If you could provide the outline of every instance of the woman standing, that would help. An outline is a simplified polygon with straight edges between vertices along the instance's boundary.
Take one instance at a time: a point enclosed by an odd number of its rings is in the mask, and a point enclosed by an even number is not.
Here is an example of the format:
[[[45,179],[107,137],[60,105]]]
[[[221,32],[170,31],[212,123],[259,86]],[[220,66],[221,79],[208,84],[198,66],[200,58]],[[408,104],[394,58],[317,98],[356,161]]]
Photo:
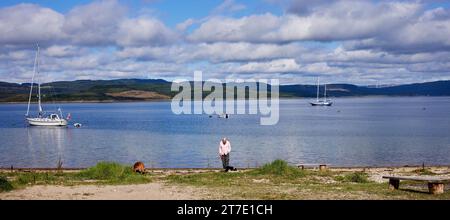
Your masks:
[[[222,161],[223,168],[227,171],[228,171],[229,167],[230,154],[231,150],[231,144],[229,140],[226,139],[228,138],[224,138],[220,141],[219,148],[219,154]]]

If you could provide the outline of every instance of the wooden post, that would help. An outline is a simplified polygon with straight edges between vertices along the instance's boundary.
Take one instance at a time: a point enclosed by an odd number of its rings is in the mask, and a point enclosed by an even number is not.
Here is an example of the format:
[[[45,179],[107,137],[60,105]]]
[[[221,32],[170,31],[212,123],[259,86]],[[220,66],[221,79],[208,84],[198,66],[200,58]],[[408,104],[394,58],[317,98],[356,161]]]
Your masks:
[[[444,184],[442,183],[428,183],[428,186],[430,194],[437,195],[435,194],[440,194],[444,193]]]
[[[327,169],[327,165],[319,165],[319,170],[322,171],[326,171]]]
[[[399,189],[399,186],[400,180],[396,179],[389,179],[389,189],[393,190],[395,189]]]

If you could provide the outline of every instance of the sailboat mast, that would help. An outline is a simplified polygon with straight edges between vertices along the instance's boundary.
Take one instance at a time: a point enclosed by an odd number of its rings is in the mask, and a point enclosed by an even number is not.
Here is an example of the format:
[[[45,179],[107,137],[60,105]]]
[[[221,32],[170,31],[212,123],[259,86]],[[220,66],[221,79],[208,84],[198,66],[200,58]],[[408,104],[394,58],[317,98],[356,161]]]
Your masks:
[[[27,109],[26,116],[30,115],[29,114],[30,107],[32,94],[34,82],[34,78],[36,73],[36,69],[38,57],[38,52],[36,52],[34,64],[33,69],[33,74],[32,76],[30,90],[29,97]]]
[[[38,108],[39,114],[40,116],[43,110],[41,104],[41,84],[39,79],[38,82]],[[39,61],[40,49],[38,44],[37,48],[38,46],[37,55],[37,75],[38,75],[40,71],[39,68],[40,61],[39,63]]]
[[[320,79],[318,76],[317,81],[317,98],[316,96],[317,103],[319,101],[319,97],[320,87]]]

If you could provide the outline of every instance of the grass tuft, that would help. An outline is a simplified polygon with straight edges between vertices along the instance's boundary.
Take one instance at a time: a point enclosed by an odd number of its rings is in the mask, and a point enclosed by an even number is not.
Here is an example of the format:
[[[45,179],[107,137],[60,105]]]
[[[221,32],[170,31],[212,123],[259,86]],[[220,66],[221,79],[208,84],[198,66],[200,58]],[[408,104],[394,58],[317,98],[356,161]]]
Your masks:
[[[6,177],[2,176],[0,176],[0,192],[4,192],[9,191],[13,189],[14,189],[14,188],[11,183],[10,183]]]
[[[265,175],[271,175],[289,177],[301,177],[305,176],[305,172],[295,167],[288,165],[289,164],[285,161],[281,160],[276,160],[272,162],[267,164],[266,164],[252,172],[256,173],[254,174]]]
[[[65,173],[60,171],[54,172],[21,172],[9,174],[12,178],[11,181],[7,181],[6,177],[2,177],[0,180],[1,187],[0,192],[7,190],[24,188],[25,187],[35,185],[66,185],[89,184],[111,185],[130,184],[138,184],[147,183],[151,181],[150,175],[143,175],[135,173],[130,166],[128,166],[116,163],[106,162],[101,162],[94,166],[78,173]]]
[[[276,160],[255,170],[239,172],[230,172],[206,173],[183,175],[171,175],[167,178],[170,182],[175,183],[188,184],[200,186],[249,186],[247,185],[253,186],[257,180],[273,184],[278,184],[290,182],[296,182],[300,180],[300,178],[306,176],[305,172],[295,167],[287,165],[289,164],[282,160]]]
[[[102,180],[104,180],[120,178],[128,174],[127,170],[131,171],[131,168],[117,163],[109,162],[100,162],[94,166],[80,172],[78,176],[89,179]]]
[[[76,175],[82,179],[97,180],[113,183],[120,183],[124,184],[131,183],[142,183],[149,182],[149,179],[145,175],[141,175],[134,172],[130,166],[123,165],[118,163],[110,162],[101,162],[96,165],[80,172]]]
[[[338,181],[345,182],[362,183],[366,183],[370,182],[366,173],[362,172],[355,172],[342,176],[336,176],[335,180],[336,179]]]
[[[421,169],[417,169],[413,171],[415,173],[421,175],[437,175],[429,169],[425,168],[419,168]]]

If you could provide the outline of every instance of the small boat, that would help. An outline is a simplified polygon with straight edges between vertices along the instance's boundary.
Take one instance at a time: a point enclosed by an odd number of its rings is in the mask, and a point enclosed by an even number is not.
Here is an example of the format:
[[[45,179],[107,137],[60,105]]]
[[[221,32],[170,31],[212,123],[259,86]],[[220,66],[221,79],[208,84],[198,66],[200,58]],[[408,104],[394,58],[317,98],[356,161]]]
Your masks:
[[[228,119],[229,117],[229,115],[227,114],[222,114],[217,116],[220,118],[224,118]]]
[[[35,76],[39,74],[39,60],[40,50],[38,45],[37,49],[34,65],[32,80],[30,88],[29,101],[28,100],[27,113],[25,114],[28,124],[34,126],[67,126],[70,115],[67,119],[64,119],[61,108],[57,108],[57,113],[51,113],[47,115],[46,112],[44,112],[41,101],[41,86],[40,82],[37,83],[37,87],[38,96],[37,94],[38,102],[37,100],[38,106],[38,115],[34,117],[29,116],[30,110],[30,106],[33,93],[33,88]]]
[[[327,86],[325,83],[324,90],[324,99],[322,100],[319,99],[320,87],[320,82],[318,77],[317,90],[317,97],[315,101],[310,102],[311,105],[314,106],[332,106],[333,102],[331,100],[327,99]]]

